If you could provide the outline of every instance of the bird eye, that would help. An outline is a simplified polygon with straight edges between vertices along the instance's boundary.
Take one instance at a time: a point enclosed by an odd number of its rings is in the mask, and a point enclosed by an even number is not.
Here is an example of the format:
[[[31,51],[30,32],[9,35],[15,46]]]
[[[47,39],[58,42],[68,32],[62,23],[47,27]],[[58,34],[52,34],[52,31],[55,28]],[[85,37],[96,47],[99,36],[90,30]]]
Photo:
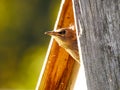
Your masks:
[[[65,34],[67,32],[64,30],[60,32],[58,33],[60,34]]]

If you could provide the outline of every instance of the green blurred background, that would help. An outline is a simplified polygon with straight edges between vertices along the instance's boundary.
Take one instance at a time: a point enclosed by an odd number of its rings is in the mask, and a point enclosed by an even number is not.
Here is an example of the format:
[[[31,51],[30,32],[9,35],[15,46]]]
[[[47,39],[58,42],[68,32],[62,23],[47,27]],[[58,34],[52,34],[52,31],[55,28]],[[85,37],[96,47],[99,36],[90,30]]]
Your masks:
[[[8,90],[9,89],[16,89],[14,90],[20,89],[24,90],[35,89],[39,76],[42,65],[46,54],[48,45],[49,43],[50,37],[45,35],[44,34],[45,31],[52,30],[54,26],[56,20],[60,5],[61,0],[0,0],[0,90],[4,89]]]

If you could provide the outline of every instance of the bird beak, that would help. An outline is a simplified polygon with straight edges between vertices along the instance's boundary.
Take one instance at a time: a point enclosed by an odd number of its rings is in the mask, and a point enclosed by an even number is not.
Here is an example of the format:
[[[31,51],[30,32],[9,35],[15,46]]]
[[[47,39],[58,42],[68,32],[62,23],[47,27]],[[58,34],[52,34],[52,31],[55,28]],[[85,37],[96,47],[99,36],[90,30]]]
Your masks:
[[[44,33],[51,36],[55,36],[59,34],[58,33],[54,31],[49,31],[47,32]]]

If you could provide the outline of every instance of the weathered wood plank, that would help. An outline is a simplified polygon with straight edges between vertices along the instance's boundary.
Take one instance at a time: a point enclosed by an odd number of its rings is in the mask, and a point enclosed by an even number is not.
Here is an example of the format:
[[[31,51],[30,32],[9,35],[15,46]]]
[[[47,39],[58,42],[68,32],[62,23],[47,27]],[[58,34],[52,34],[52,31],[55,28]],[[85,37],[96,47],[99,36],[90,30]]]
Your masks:
[[[79,40],[80,40],[81,50],[81,55],[83,58],[83,60],[85,68],[86,76],[87,80],[88,90],[120,90],[120,0],[73,0],[75,4],[76,19],[77,23],[77,28],[81,34]]]

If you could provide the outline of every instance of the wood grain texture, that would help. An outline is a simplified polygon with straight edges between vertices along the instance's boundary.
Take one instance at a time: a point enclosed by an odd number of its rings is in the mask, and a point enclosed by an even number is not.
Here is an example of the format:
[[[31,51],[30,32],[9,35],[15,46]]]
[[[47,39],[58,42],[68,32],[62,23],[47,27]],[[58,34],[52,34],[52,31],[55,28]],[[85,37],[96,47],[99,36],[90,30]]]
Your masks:
[[[85,68],[86,76],[87,80],[88,90],[120,90],[120,0],[73,0],[75,5],[75,10],[77,25],[77,29],[81,34],[79,39],[80,41],[82,55]]]
[[[47,64],[46,64],[44,72],[40,81],[39,80],[40,84],[39,86],[38,84],[38,90],[67,90],[69,88],[69,90],[70,90],[70,88],[74,88],[70,85],[73,85],[73,81],[75,80],[77,74],[77,70],[78,70],[80,65],[70,56],[69,55],[63,48],[59,47],[55,40],[52,43],[52,44],[49,55],[47,60]],[[60,17],[58,17],[59,21],[55,23],[57,23],[57,28],[62,28],[69,27],[72,23],[72,25],[74,24],[74,20],[72,6],[72,1],[70,0],[65,0],[65,1],[62,6],[62,10],[60,14]]]

